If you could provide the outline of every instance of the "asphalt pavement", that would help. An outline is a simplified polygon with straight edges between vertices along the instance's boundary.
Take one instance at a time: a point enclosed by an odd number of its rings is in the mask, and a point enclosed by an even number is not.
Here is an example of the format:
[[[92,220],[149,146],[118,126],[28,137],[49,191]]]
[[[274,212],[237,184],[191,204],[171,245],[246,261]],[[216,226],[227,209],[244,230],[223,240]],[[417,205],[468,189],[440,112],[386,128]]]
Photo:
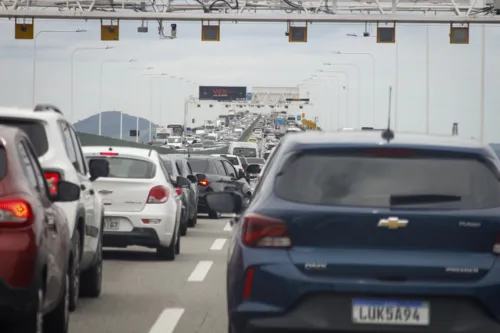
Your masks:
[[[198,216],[198,224],[193,228],[189,228],[187,235],[181,238],[181,252],[172,263],[156,259],[155,251],[138,247],[130,247],[126,249],[116,249],[106,248],[104,252],[103,289],[99,299],[81,299],[77,311],[71,314],[69,333],[202,333],[227,332],[225,281],[227,250],[231,229],[229,225],[229,218],[226,216],[216,221]]]

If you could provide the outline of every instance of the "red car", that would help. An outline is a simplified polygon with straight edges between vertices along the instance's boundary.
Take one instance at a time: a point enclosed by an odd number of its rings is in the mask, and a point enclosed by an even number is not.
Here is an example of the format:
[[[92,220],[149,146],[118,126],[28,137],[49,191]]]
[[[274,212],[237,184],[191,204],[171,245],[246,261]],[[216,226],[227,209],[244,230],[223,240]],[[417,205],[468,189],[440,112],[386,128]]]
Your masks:
[[[69,314],[68,303],[68,264],[70,249],[70,237],[65,214],[55,206],[52,202],[79,200],[80,188],[76,185],[62,180],[59,184],[60,190],[57,195],[51,195],[42,170],[27,135],[20,129],[0,125],[0,332],[39,333],[66,333],[68,329]]]

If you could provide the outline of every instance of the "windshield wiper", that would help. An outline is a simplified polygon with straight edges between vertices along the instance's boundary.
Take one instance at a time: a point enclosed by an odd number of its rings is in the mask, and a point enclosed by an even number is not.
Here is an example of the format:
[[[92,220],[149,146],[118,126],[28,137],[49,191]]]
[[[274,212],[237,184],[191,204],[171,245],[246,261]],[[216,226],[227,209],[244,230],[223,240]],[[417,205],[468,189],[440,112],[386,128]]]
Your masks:
[[[461,196],[454,195],[438,194],[413,194],[409,195],[390,195],[390,206],[397,205],[403,205],[420,204],[433,203],[450,202],[454,202],[461,201]]]

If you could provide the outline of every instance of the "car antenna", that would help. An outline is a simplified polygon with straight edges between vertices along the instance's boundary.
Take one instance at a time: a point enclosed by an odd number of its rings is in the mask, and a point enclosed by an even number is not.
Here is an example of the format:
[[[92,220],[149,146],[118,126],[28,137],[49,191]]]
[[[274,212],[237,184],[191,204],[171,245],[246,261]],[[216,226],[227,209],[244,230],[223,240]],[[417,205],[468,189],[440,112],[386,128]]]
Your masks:
[[[395,136],[394,133],[391,129],[391,112],[392,92],[392,86],[389,86],[389,96],[388,115],[388,122],[387,129],[383,130],[381,135],[382,137],[382,139],[386,140],[388,144]]]

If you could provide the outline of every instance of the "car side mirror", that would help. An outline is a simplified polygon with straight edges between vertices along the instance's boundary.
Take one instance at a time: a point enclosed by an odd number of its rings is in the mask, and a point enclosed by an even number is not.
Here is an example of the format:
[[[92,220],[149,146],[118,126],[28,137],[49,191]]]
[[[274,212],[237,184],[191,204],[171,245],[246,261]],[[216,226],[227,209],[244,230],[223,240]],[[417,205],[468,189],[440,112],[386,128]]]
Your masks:
[[[187,178],[191,183],[197,183],[198,180],[196,176],[192,175],[188,175]]]
[[[181,176],[177,176],[176,181],[177,188],[178,187],[185,188],[189,188],[191,183],[187,178]]]
[[[204,174],[196,174],[197,181],[202,181],[206,179],[206,175]]]
[[[249,164],[246,169],[247,173],[252,174],[256,174],[260,173],[261,169],[261,167],[257,164]]]
[[[89,165],[90,181],[94,181],[99,178],[102,177],[108,177],[109,173],[109,163],[107,160],[103,159],[99,158],[101,159],[92,159],[89,161]]]
[[[245,172],[243,170],[239,170],[238,175],[239,179],[245,178],[246,176]]]
[[[49,195],[49,199],[54,202],[70,202],[74,201],[79,200],[80,196],[80,186],[70,182],[62,180],[58,181],[58,188],[57,192],[51,192]]]
[[[224,213],[235,213],[237,214],[241,212],[243,208],[243,201],[241,195],[235,192],[212,192],[205,195],[204,198],[207,205],[210,210],[219,212]]]

